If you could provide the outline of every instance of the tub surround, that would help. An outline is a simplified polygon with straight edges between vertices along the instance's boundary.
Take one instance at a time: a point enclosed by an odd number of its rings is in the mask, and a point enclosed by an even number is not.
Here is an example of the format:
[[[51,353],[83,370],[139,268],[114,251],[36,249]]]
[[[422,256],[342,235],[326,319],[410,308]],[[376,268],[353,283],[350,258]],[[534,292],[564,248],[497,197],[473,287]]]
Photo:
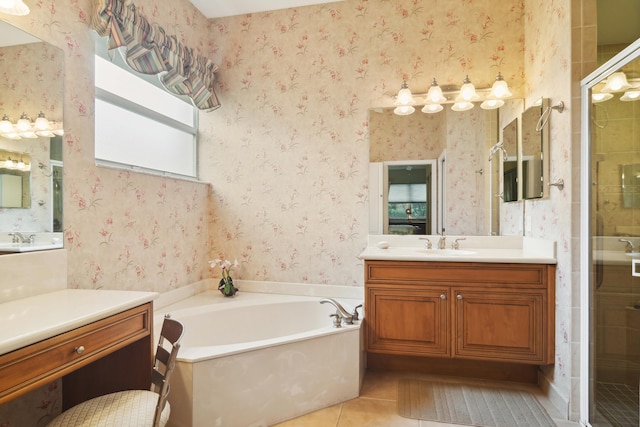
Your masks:
[[[424,236],[369,235],[367,248],[359,255],[363,260],[427,261],[460,262],[505,263],[523,263],[556,264],[556,245],[555,241],[527,237],[511,236],[446,236],[446,249],[442,251],[437,249],[440,236],[434,235]],[[456,239],[465,239],[459,241],[459,251],[450,248]],[[420,238],[429,239],[433,249],[425,250],[426,241]]]

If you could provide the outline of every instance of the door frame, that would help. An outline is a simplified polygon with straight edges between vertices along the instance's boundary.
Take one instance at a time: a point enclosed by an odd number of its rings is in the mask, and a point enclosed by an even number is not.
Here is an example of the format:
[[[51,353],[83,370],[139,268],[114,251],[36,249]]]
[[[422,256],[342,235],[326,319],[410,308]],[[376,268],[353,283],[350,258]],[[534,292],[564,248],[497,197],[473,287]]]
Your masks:
[[[590,309],[591,301],[590,284],[593,276],[591,272],[592,258],[592,244],[590,234],[591,225],[590,216],[592,179],[591,172],[591,146],[590,131],[591,101],[591,88],[606,77],[628,63],[640,57],[640,38],[586,77],[581,82],[581,130],[580,217],[580,320],[581,337],[580,344],[580,423],[584,426],[591,426],[589,418],[591,354],[591,313]]]

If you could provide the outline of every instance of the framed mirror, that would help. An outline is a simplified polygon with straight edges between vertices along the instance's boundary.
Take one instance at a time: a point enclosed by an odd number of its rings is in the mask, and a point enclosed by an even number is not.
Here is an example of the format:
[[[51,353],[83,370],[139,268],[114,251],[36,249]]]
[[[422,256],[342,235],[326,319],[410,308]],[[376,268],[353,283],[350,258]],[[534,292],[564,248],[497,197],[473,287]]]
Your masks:
[[[370,209],[369,220],[371,234],[383,234],[384,212],[389,212],[384,197],[384,189],[389,185],[383,182],[383,164],[396,161],[403,165],[411,165],[420,162],[433,162],[431,173],[436,195],[431,200],[431,207],[424,217],[431,218],[431,235],[443,231],[452,235],[487,235],[490,231],[490,178],[488,157],[489,149],[497,143],[499,129],[498,110],[485,110],[478,108],[462,112],[453,111],[448,107],[436,114],[415,113],[405,116],[394,115],[392,108],[377,108],[369,111],[369,145],[370,165],[369,196]],[[507,104],[516,101],[519,106],[522,100],[507,100]],[[446,164],[443,158],[446,152]]]
[[[503,153],[503,181],[502,196],[504,202],[511,202],[519,200],[519,176],[518,134],[518,121],[517,117],[502,129]]]
[[[549,133],[548,116],[546,121],[541,122],[541,118],[544,114],[548,115],[550,112],[545,113],[549,107],[549,100],[546,98],[541,98],[532,106],[527,109],[522,115],[522,136],[521,140],[522,148],[521,170],[522,182],[522,199],[529,199],[544,198],[547,194],[544,183],[549,180],[545,178],[548,176],[549,161],[544,157],[548,156]]]
[[[64,56],[62,50],[0,20],[0,75],[4,76],[3,89],[0,95],[0,160],[0,174],[3,178],[2,190],[4,194],[13,193],[11,204],[0,206],[0,241],[5,241],[9,232],[36,233],[63,232],[62,179],[63,171],[62,144]],[[17,207],[16,196],[18,179],[10,176],[20,176],[21,202]],[[21,118],[28,119],[24,129],[16,126]]]

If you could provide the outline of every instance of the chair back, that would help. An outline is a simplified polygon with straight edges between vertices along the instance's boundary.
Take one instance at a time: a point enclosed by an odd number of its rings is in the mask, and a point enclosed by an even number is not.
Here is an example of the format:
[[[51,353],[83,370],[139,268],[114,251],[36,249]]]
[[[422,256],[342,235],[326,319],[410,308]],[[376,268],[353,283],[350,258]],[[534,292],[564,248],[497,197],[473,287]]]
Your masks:
[[[174,369],[177,356],[180,346],[179,342],[183,334],[184,326],[178,321],[165,317],[156,351],[154,365],[152,371],[152,378],[151,391],[158,393],[159,397],[155,412],[154,421],[154,427],[160,426],[161,414],[165,407],[170,389],[169,380]]]

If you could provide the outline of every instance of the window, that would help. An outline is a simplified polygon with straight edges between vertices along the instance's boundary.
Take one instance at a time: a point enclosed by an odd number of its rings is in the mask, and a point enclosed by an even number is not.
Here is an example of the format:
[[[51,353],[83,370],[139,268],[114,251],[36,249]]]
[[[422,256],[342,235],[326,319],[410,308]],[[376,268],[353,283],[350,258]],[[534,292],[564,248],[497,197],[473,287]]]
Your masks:
[[[160,83],[151,83],[149,76],[142,76],[100,56],[95,55],[95,83],[96,89],[95,112],[95,157],[98,164],[111,165],[145,171],[197,178],[197,110],[191,103],[169,93],[160,87]],[[117,59],[123,64],[121,58],[116,54]]]

